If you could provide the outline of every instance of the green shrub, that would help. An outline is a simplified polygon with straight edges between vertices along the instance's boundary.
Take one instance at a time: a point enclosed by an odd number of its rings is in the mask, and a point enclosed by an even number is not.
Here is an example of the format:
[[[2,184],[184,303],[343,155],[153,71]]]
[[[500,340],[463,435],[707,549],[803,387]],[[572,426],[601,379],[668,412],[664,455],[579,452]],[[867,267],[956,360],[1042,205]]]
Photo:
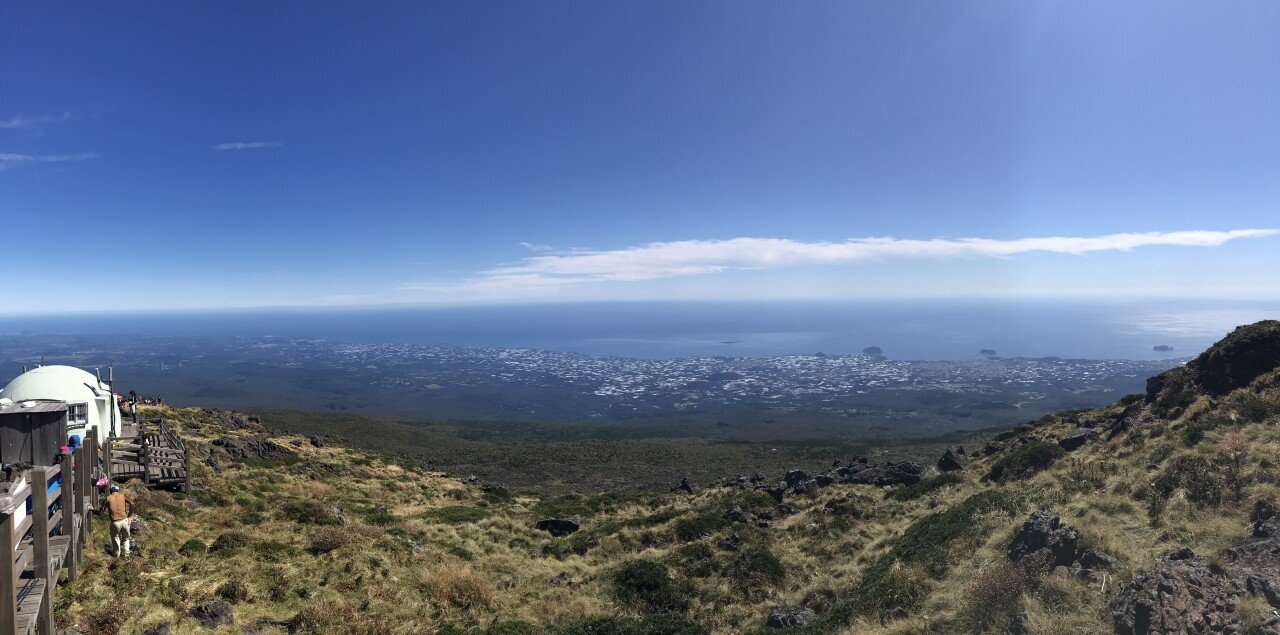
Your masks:
[[[1202,456],[1192,455],[1185,455],[1172,460],[1154,482],[1154,487],[1159,494],[1167,498],[1178,489],[1184,490],[1188,499],[1198,507],[1219,506],[1228,495],[1239,498],[1246,483],[1243,473],[1235,463],[1225,459],[1213,460]]]
[[[694,516],[683,518],[676,522],[674,530],[676,538],[683,541],[692,541],[711,534],[729,525],[730,521],[726,520],[722,515],[711,512],[703,512]]]
[[[250,596],[248,588],[239,580],[234,579],[224,583],[217,588],[215,592],[217,596],[230,603],[240,603],[248,600]]]
[[[321,528],[311,534],[308,551],[314,555],[319,555],[329,553],[338,549],[347,544],[350,540],[348,531],[337,528]]]
[[[179,554],[186,556],[199,555],[203,555],[208,551],[208,547],[204,541],[192,538],[188,540],[180,546],[178,550]]]
[[[280,513],[286,519],[303,524],[326,525],[336,525],[341,522],[341,518],[337,510],[317,499],[311,498],[291,498],[283,501],[280,505]]]
[[[997,482],[1005,482],[1027,478],[1049,467],[1059,458],[1065,454],[1065,450],[1057,445],[1041,441],[1033,441],[1018,448],[993,464],[987,478]]]
[[[726,570],[727,575],[736,582],[740,588],[749,589],[757,588],[761,586],[772,586],[781,583],[786,574],[785,568],[781,561],[765,546],[754,546],[740,552],[729,564]]]
[[[427,511],[422,515],[426,518],[446,523],[456,524],[477,522],[489,516],[489,512],[480,508],[464,506],[448,506]]]
[[[215,540],[209,551],[212,553],[219,553],[233,550],[245,547],[251,543],[251,539],[245,532],[238,530],[230,530],[219,535]]]
[[[950,485],[960,484],[964,482],[964,476],[953,472],[944,474],[909,485],[887,491],[885,495],[886,500],[908,501],[920,498],[930,493]]]
[[[984,514],[996,512],[1014,516],[1019,512],[1021,505],[1015,498],[1001,490],[988,490],[974,495],[946,510],[925,516],[909,526],[888,552],[866,570],[859,584],[847,601],[839,603],[822,621],[833,626],[846,625],[854,615],[875,616],[882,620],[896,619],[911,614],[927,595],[928,585],[927,576],[941,577],[949,566],[948,558],[956,542],[973,537],[981,528],[979,521]]]
[[[1231,407],[1238,417],[1245,422],[1252,423],[1262,422],[1275,415],[1280,414],[1280,401],[1272,400],[1253,392],[1242,390],[1232,395],[1229,401]]]
[[[962,620],[972,632],[986,632],[993,628],[1003,630],[1019,609],[1022,595],[1028,588],[1028,582],[1026,574],[1019,566],[1006,562],[980,572],[967,587],[960,614]]]
[[[675,567],[686,575],[698,578],[705,578],[720,573],[720,568],[717,562],[712,548],[704,542],[695,542],[679,547],[671,552],[669,559]]]
[[[882,557],[865,572],[862,580],[849,599],[835,605],[822,622],[832,622],[832,626],[842,626],[848,624],[856,614],[878,618],[883,622],[908,616],[916,611],[928,595],[930,583],[927,575],[917,567],[904,564]]]
[[[682,612],[688,608],[692,587],[686,582],[673,578],[665,564],[648,560],[634,560],[621,566],[612,576],[614,594],[619,603],[630,608],[653,613]]]
[[[678,615],[664,614],[647,616],[640,618],[613,616],[588,618],[568,625],[557,631],[562,635],[706,635],[710,632],[700,625]]]
[[[259,542],[253,544],[253,553],[259,558],[264,561],[271,562],[283,562],[287,560],[295,554],[297,550],[292,545],[276,540],[268,540]]]

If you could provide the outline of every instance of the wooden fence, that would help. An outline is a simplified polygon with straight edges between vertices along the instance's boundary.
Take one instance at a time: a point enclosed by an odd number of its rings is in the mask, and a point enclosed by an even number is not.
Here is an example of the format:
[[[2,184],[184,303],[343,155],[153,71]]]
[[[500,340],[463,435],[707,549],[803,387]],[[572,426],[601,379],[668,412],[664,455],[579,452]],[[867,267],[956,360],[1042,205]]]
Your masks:
[[[0,635],[31,634],[50,635],[54,634],[53,613],[54,597],[62,568],[67,568],[69,582],[76,580],[91,530],[92,510],[98,509],[100,493],[93,480],[98,474],[105,476],[111,461],[102,462],[96,427],[90,427],[82,444],[72,453],[64,453],[58,466],[36,466],[15,481],[10,492],[0,495],[0,548],[7,546],[10,556],[0,558]]]
[[[190,457],[185,441],[161,418],[145,421],[137,422],[135,434],[110,438],[106,447],[106,459],[112,479],[123,480],[139,477],[147,486],[178,486],[184,491],[190,491]]]

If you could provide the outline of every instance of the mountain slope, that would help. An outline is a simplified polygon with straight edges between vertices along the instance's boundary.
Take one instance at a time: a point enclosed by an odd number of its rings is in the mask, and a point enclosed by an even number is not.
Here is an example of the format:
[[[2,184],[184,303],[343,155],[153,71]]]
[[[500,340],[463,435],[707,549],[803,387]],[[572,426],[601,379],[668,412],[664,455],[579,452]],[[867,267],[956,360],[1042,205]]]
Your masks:
[[[58,617],[87,631],[135,633],[169,622],[176,632],[201,632],[229,610],[235,623],[216,626],[223,632],[405,633],[468,632],[672,633],[765,631],[777,625],[809,632],[1277,632],[1280,582],[1280,430],[1280,321],[1241,327],[1193,361],[1149,381],[1149,391],[1104,408],[1059,413],[997,435],[983,448],[952,449],[938,464],[949,471],[876,457],[855,457],[770,478],[748,474],[702,490],[692,486],[665,496],[616,491],[546,498],[433,473],[315,439],[269,434],[257,420],[229,412],[157,409],[193,440],[207,459],[196,468],[201,489],[190,496],[129,488],[140,501],[142,556],[126,561],[92,558],[87,574],[59,597]]]

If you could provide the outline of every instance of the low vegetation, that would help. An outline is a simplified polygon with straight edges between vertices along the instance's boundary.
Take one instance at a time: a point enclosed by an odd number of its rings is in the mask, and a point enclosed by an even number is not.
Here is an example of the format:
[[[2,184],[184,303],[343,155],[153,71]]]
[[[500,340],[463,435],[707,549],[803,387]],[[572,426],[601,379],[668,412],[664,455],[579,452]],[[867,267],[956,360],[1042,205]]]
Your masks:
[[[1026,633],[1110,632],[1115,603],[1135,574],[1155,568],[1165,554],[1190,546],[1214,575],[1235,567],[1227,550],[1250,536],[1252,521],[1269,518],[1280,505],[1280,418],[1280,369],[1213,398],[1198,393],[1187,402],[1176,384],[1177,418],[1161,418],[1159,399],[1127,398],[1111,407],[1044,417],[993,440],[994,450],[969,453],[966,468],[901,486],[837,483],[783,495],[783,506],[766,491],[782,472],[768,473],[759,489],[712,485],[695,493],[610,489],[541,493],[507,483],[450,476],[328,439],[318,446],[299,434],[231,429],[217,415],[197,410],[156,409],[199,448],[194,491],[187,495],[126,485],[147,525],[137,533],[139,556],[118,562],[93,551],[79,580],[62,588],[55,606],[60,623],[88,632],[136,634],[169,622],[176,632],[200,632],[191,609],[214,600],[229,604],[236,622],[224,632],[297,633],[479,633],[672,634],[761,632],[774,606],[814,611],[801,633],[1003,633],[1015,627]],[[1033,511],[1048,509],[1077,531],[1078,549],[1105,554],[1114,564],[1098,575],[1014,563],[1009,546]],[[263,433],[298,458],[272,467],[204,459],[214,437]],[[1268,632],[1273,608],[1250,596],[1234,608],[1240,632]],[[572,517],[582,522],[577,531],[559,537],[536,528],[538,520]],[[1082,425],[1100,433],[1069,453],[1057,441]],[[820,475],[831,462],[792,465]],[[96,523],[94,541],[106,543],[105,523]]]

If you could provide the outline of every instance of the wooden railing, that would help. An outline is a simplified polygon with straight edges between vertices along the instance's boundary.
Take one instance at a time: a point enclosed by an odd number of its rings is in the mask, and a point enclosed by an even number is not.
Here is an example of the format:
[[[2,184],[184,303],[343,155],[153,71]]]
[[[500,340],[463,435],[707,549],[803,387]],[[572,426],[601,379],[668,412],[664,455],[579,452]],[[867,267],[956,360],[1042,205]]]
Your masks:
[[[59,466],[37,466],[15,481],[10,492],[0,495],[0,549],[8,548],[9,557],[0,557],[0,635],[53,634],[54,630],[52,611],[61,569],[67,568],[69,581],[76,580],[91,530],[92,510],[98,508],[99,491],[93,480],[96,474],[105,474],[106,467],[101,467],[96,427],[90,427],[82,444],[72,453],[63,453]]]
[[[107,463],[114,466],[111,478],[139,478],[147,485],[180,485],[184,492],[190,489],[190,457],[186,442],[161,418],[137,422],[137,436],[111,437],[105,448]]]

